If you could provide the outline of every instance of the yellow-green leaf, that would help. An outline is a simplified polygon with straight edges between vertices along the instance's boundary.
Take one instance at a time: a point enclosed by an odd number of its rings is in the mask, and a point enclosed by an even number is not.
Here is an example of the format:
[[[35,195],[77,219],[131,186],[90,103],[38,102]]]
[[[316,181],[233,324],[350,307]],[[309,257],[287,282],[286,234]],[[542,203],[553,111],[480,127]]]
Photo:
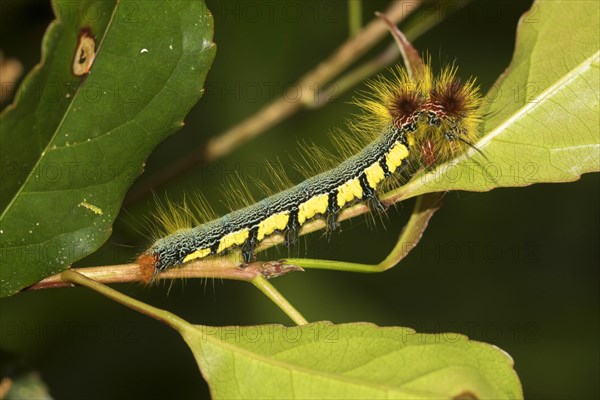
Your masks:
[[[523,397],[519,380],[513,368],[513,361],[506,353],[491,345],[468,340],[465,336],[453,333],[433,334],[420,334],[409,328],[381,327],[366,323],[359,323],[335,325],[327,321],[289,328],[278,325],[216,327],[190,326],[180,328],[180,332],[190,347],[215,399],[318,398],[362,398],[366,399],[393,398],[428,399],[435,398],[458,399],[518,399]]]

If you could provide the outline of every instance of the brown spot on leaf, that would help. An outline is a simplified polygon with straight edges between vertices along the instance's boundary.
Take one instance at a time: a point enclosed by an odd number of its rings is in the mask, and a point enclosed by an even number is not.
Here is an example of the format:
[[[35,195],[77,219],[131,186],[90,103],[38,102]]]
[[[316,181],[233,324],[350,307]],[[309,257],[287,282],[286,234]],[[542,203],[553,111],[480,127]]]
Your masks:
[[[88,28],[83,28],[80,32],[78,43],[75,53],[72,65],[72,71],[75,76],[83,76],[89,73],[95,57],[95,39],[91,34],[91,30]]]

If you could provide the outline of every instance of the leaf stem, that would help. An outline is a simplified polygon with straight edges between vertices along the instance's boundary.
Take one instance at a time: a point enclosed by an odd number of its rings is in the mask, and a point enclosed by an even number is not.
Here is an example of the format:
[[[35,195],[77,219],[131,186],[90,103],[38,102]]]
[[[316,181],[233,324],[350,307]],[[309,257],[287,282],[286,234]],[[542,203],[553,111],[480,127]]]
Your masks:
[[[301,313],[296,310],[278,290],[261,275],[258,275],[251,280],[251,283],[267,296],[271,300],[297,325],[303,325],[308,324],[308,321],[303,317]]]
[[[134,310],[160,321],[180,332],[189,327],[189,323],[177,316],[165,310],[154,307],[140,301],[132,298],[111,288],[85,276],[74,270],[67,270],[60,274],[63,281],[78,285],[84,286]]]
[[[348,22],[350,37],[354,37],[360,32],[362,25],[362,0],[347,0],[348,6]]]
[[[173,314],[167,311],[154,307],[132,298],[88,277],[74,269],[71,269],[60,273],[60,281],[66,285],[79,285],[87,287],[113,300],[139,312],[154,318],[170,326],[180,332],[189,327],[189,323]],[[277,305],[295,324],[300,325],[309,323],[274,286],[268,282],[261,272],[257,272],[254,264],[267,265],[265,268],[275,269],[272,263],[253,263],[246,268],[237,268],[246,274],[237,276],[238,280],[242,280],[249,281]],[[282,275],[282,268],[277,268],[278,276]],[[298,267],[290,267],[287,271],[298,270]]]

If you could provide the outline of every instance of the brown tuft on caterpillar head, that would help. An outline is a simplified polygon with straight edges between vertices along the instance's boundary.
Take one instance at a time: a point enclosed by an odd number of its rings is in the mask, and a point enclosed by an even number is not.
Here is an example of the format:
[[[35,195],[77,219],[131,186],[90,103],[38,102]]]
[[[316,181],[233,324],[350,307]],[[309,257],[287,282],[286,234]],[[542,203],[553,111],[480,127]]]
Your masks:
[[[140,271],[141,281],[148,284],[153,280],[157,273],[156,264],[158,261],[158,256],[154,254],[150,253],[143,253],[138,257],[137,262],[139,266]]]
[[[460,79],[455,78],[448,84],[439,89],[432,90],[430,95],[433,103],[443,108],[444,113],[451,116],[461,116],[466,111],[466,93]]]
[[[422,107],[423,100],[417,91],[410,90],[408,91],[400,91],[388,106],[390,115],[391,115],[396,126],[402,125],[411,115]]]

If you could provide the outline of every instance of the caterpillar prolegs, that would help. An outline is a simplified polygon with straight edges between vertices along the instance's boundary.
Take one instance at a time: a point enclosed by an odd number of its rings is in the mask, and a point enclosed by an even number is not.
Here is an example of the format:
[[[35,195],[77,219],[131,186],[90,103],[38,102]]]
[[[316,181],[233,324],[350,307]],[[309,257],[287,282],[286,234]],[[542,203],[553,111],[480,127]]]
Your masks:
[[[317,218],[325,219],[329,230],[334,230],[339,226],[338,217],[340,211],[359,202],[366,202],[373,211],[383,209],[378,194],[390,178],[401,173],[408,177],[421,167],[430,167],[449,160],[473,146],[480,123],[481,95],[473,79],[463,82],[456,76],[456,67],[445,67],[438,76],[434,76],[429,65],[424,63],[399,31],[391,29],[401,48],[408,69],[396,68],[391,79],[380,77],[370,83],[371,95],[356,102],[364,111],[360,117],[349,123],[350,133],[337,133],[333,139],[345,151],[344,158],[337,166],[311,177],[300,183],[253,204],[195,227],[183,228],[154,242],[150,248],[139,256],[138,263],[142,269],[152,269],[155,273],[206,257],[223,255],[234,250],[239,250],[245,263],[253,261],[255,248],[260,242],[273,235],[283,235],[287,246],[294,244],[303,225]]]

